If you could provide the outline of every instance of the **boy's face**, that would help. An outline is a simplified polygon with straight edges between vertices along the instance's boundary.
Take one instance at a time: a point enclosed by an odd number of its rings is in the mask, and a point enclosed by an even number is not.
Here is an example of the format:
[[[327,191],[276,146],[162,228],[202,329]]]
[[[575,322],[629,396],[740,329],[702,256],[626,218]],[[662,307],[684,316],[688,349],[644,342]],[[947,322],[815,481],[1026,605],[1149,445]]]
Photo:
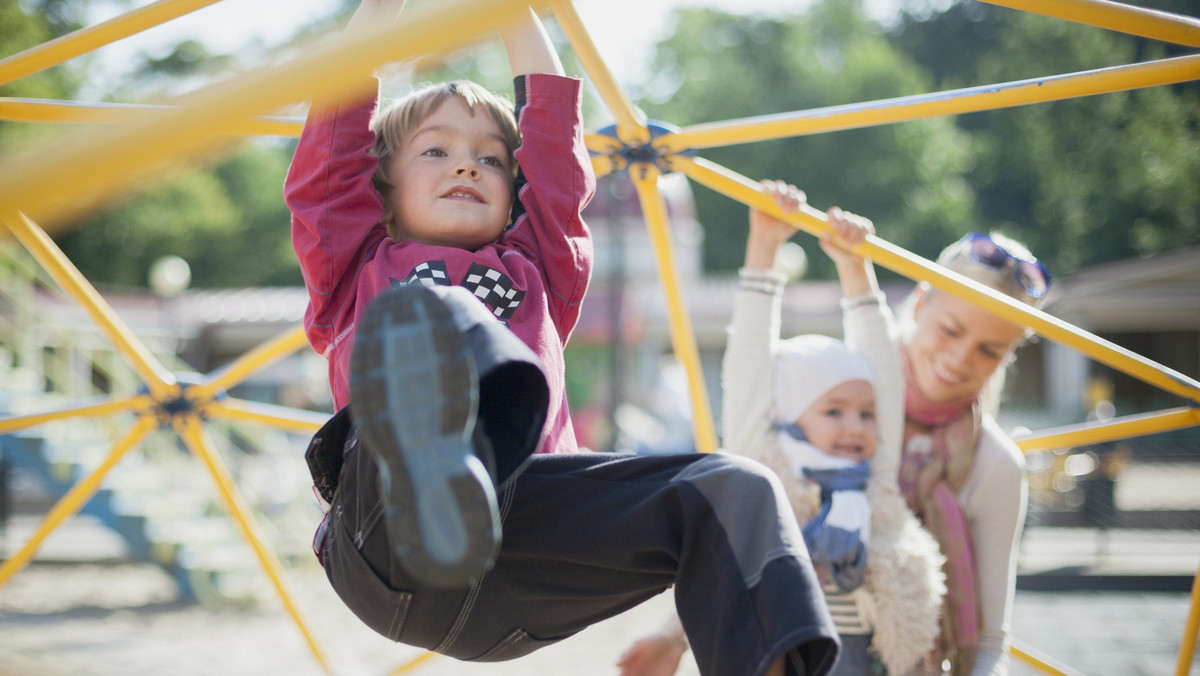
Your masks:
[[[875,451],[877,440],[877,431],[875,415],[875,399],[873,387],[869,382],[862,380],[851,380],[842,383],[828,391],[805,411],[796,421],[810,443],[826,454],[849,459],[858,462],[871,458]]]
[[[391,230],[397,239],[473,250],[497,240],[509,222],[513,187],[512,172],[503,135],[491,116],[481,110],[474,115],[459,97],[450,97],[406,138],[391,160],[389,198],[395,215]]]

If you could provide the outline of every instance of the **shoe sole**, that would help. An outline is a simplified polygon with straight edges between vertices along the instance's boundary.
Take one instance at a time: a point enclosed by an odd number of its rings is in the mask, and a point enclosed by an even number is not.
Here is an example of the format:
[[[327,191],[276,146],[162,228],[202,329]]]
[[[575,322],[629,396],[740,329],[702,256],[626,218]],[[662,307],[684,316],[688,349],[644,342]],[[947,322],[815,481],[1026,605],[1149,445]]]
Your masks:
[[[501,539],[495,491],[485,466],[473,453],[471,440],[477,412],[477,373],[466,340],[456,327],[448,307],[433,291],[417,285],[392,290],[378,297],[359,323],[351,365],[351,406],[365,444],[377,459],[389,538],[402,567],[419,582],[436,587],[465,587],[493,565]]]

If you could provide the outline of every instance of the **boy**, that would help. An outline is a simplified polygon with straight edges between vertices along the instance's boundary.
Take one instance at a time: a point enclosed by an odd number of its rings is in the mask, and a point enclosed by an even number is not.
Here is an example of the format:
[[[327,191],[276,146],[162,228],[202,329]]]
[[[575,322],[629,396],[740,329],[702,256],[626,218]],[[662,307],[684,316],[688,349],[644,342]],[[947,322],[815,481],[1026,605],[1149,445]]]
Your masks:
[[[836,653],[836,641],[797,527],[777,481],[756,464],[718,456],[628,457],[577,452],[564,393],[562,347],[574,326],[590,274],[592,247],[580,214],[595,186],[581,132],[580,81],[562,77],[562,68],[534,12],[501,32],[516,78],[518,124],[497,98],[467,82],[424,89],[377,116],[374,134],[368,126],[375,99],[314,108],[298,146],[284,191],[293,216],[293,240],[311,295],[306,324],[311,343],[328,357],[337,414],[315,437],[307,454],[318,491],[331,508],[314,545],[335,590],[364,623],[391,639],[469,660],[496,661],[520,657],[676,586],[682,617],[696,643],[710,646],[703,663],[704,674],[822,674]],[[363,0],[352,26],[398,11],[403,2]]]

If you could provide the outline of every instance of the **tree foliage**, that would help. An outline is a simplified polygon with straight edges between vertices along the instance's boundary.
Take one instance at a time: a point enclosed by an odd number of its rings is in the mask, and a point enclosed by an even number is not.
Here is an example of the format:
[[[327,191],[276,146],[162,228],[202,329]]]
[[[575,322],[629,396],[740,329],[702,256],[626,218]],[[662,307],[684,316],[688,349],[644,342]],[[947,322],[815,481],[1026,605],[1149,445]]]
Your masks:
[[[978,194],[979,227],[1004,229],[1024,240],[1059,274],[1069,274],[1084,265],[1174,249],[1200,241],[1200,122],[1200,88],[1194,82],[1178,86],[1163,86],[964,115],[958,119],[959,127],[971,135],[980,152],[967,177]],[[896,43],[932,75],[938,89],[988,84],[1103,68],[1172,56],[1180,50],[1106,30],[979,3],[961,3],[929,18],[906,17],[895,37]],[[1157,2],[1157,9],[1187,9]]]
[[[17,54],[79,28],[79,16],[82,3],[65,0],[39,0],[28,2],[17,0],[0,0],[0,55],[7,56]],[[77,64],[64,64],[0,86],[0,97],[10,97],[68,99],[78,87],[81,77]],[[11,146],[19,140],[27,138],[38,131],[28,125],[0,122],[0,149]]]
[[[732,15],[712,10],[678,10],[676,32],[658,46],[655,69],[659,76],[643,91],[649,115],[681,126],[889,98],[928,91],[930,79],[909,59],[894,48],[880,26],[863,17],[859,2],[821,1],[805,14],[781,18]],[[776,177],[798,185],[818,209],[837,204],[873,219],[890,240],[908,248],[925,249],[945,241],[959,224],[972,218],[973,189],[963,178],[975,155],[971,141],[947,119],[929,119],[893,125],[702,150],[700,154],[756,180]],[[705,263],[711,269],[733,269],[742,263],[747,215],[745,206],[704,189],[697,189],[697,210],[705,231]],[[797,241],[806,248],[814,275],[828,278],[833,270],[811,236],[799,235]]]
[[[293,285],[302,283],[288,236],[289,216],[281,197],[283,178],[290,155],[290,147],[279,143],[251,143],[215,164],[182,170],[139,194],[84,220],[70,233],[60,236],[57,243],[84,275],[97,284],[146,286],[148,269],[158,257],[170,254],[182,256],[191,265],[193,284],[203,286]],[[86,0],[0,0],[0,54],[15,54],[80,28]],[[163,57],[132,65],[131,72],[137,74],[140,91],[145,91],[169,78],[187,77],[209,67],[228,64],[227,57],[209,54],[201,44],[188,40]],[[87,57],[48,69],[0,87],[0,96],[71,100],[88,71]],[[0,123],[0,152],[6,153],[33,140],[43,141],[62,133],[62,126]]]
[[[182,257],[192,268],[192,285],[205,288],[292,285],[303,284],[290,243],[290,217],[282,198],[282,184],[291,153],[279,144],[267,145],[250,144],[214,165],[184,170],[145,193],[91,217],[60,240],[60,246],[87,278],[107,284],[145,287],[150,266],[160,257],[172,254]]]

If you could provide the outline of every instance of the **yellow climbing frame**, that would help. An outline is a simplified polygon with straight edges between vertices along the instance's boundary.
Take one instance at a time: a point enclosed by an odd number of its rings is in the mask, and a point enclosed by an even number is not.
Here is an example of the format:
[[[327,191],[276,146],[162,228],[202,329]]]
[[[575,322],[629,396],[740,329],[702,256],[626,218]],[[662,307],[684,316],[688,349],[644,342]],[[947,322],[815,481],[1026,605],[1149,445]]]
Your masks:
[[[115,440],[110,455],[52,508],[34,535],[15,556],[0,565],[0,586],[31,560],[46,537],[94,496],[107,472],[157,427],[171,427],[211,473],[222,501],[254,551],[319,663],[331,674],[331,665],[292,598],[277,558],[262,544],[253,518],[205,431],[206,418],[262,424],[296,432],[316,431],[324,419],[309,412],[228,398],[224,391],[307,344],[301,327],[290,330],[211,374],[185,382],[162,366],[47,236],[86,213],[125,194],[162,169],[224,150],[237,137],[249,135],[298,135],[301,121],[272,115],[279,108],[315,97],[336,98],[350,95],[348,73],[366,73],[386,63],[475,43],[530,4],[553,14],[616,123],[614,133],[587,135],[597,175],[628,170],[641,201],[663,284],[674,351],[689,374],[696,448],[713,451],[718,444],[694,338],[670,246],[667,212],[657,185],[660,174],[675,170],[734,199],[776,215],[817,236],[829,229],[823,214],[810,208],[798,214],[782,214],[755,182],[694,155],[697,149],[869,126],[1190,81],[1200,79],[1200,54],[1076,73],[899,98],[703,124],[654,136],[645,115],[631,102],[606,65],[570,1],[450,0],[413,6],[399,26],[378,26],[304,50],[289,62],[249,72],[178,98],[169,105],[131,105],[0,98],[0,120],[86,124],[85,129],[0,166],[0,219],[68,295],[84,308],[143,381],[146,393],[96,399],[38,413],[0,418],[0,434],[70,418],[132,413],[137,421],[125,436]],[[1024,452],[1087,444],[1200,425],[1200,383],[872,236],[859,249],[883,267],[965,297],[1000,316],[1181,398],[1181,406],[1164,411],[1042,431],[1017,439]],[[9,83],[217,2],[213,0],[159,0],[137,10],[0,60],[0,84]],[[1101,0],[983,0],[995,4],[1190,47],[1200,47],[1200,20]],[[1198,573],[1177,664],[1177,676],[1187,675],[1200,627],[1200,577]],[[1072,673],[1026,646],[1014,645],[1012,654],[1048,674]],[[431,657],[425,654],[391,673],[405,673]]]

